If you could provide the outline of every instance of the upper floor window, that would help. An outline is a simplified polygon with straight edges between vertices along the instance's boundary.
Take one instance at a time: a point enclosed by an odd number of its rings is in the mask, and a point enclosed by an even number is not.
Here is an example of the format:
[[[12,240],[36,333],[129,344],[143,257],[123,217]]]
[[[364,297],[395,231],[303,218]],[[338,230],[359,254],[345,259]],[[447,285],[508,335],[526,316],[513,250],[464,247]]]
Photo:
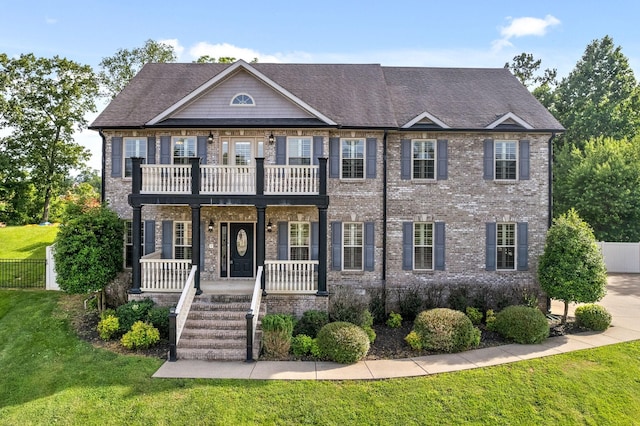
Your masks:
[[[341,157],[341,178],[346,179],[363,179],[365,176],[365,139],[341,139],[341,149],[340,153]]]
[[[433,227],[433,223],[415,222],[414,227],[413,240],[414,252],[413,269],[418,270],[433,270],[433,244],[434,240]]]
[[[197,153],[197,148],[196,137],[192,136],[185,137],[172,137],[173,147],[173,164],[189,164],[189,157],[196,157]]]
[[[309,222],[289,222],[289,260],[310,260],[310,226]]]
[[[514,270],[516,263],[516,223],[496,223],[496,247],[497,251],[496,262],[496,269],[501,270]]]
[[[147,152],[147,138],[132,138],[128,137],[124,139],[124,177],[132,177],[132,162],[131,158],[135,157],[146,158]]]
[[[363,270],[363,247],[364,243],[363,232],[363,223],[352,223],[343,223],[343,270]]]
[[[255,102],[253,98],[249,95],[245,93],[239,93],[232,98],[230,105],[233,106],[255,106]]]
[[[289,137],[287,140],[287,149],[288,165],[311,165],[312,147],[312,137]]]
[[[517,141],[495,141],[495,180],[517,180]]]
[[[436,140],[414,140],[412,143],[412,175],[413,179],[435,179],[436,149]]]

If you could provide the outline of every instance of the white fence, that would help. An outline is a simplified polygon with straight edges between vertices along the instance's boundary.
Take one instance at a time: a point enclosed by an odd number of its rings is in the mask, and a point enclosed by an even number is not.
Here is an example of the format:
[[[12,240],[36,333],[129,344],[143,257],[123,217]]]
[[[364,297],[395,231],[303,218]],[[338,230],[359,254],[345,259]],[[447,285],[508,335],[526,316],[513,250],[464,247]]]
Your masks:
[[[640,243],[601,242],[598,243],[598,245],[602,252],[608,272],[615,273],[640,273]]]

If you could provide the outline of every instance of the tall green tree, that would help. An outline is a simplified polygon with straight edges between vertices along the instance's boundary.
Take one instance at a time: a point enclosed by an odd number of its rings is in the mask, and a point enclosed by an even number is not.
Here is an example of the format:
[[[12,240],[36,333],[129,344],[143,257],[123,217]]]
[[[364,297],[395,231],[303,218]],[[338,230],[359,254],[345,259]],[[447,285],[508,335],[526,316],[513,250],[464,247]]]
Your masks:
[[[175,62],[177,58],[176,54],[172,46],[149,39],[145,43],[143,47],[138,47],[130,50],[126,49],[120,49],[112,56],[103,58],[99,65],[101,69],[98,74],[99,81],[101,86],[101,95],[108,98],[113,99],[141,69],[146,63],[160,63]]]
[[[511,63],[505,63],[504,67],[510,70],[532,93],[543,105],[548,106],[552,104],[553,92],[557,84],[557,69],[545,69],[541,75],[539,71],[543,60],[535,59],[532,54],[523,52],[513,58]]]
[[[27,173],[28,179],[36,188],[41,209],[41,221],[48,221],[50,204],[71,170],[80,166],[89,156],[89,151],[74,141],[74,133],[87,125],[86,114],[96,110],[95,103],[98,87],[92,68],[57,56],[50,58],[39,58],[29,53],[13,59],[2,53],[0,59],[0,127],[7,127],[12,133],[4,139],[6,152],[16,162],[22,172]]]
[[[564,307],[562,323],[566,323],[569,303],[592,303],[600,300],[606,294],[607,274],[602,254],[597,245],[592,231],[588,224],[582,220],[576,211],[572,209],[555,219],[552,226],[547,233],[545,247],[538,266],[538,278],[542,289],[550,298],[563,301]]]
[[[627,58],[622,52],[622,48],[615,45],[611,37],[606,36],[601,39],[595,40],[587,46],[583,56],[569,75],[562,79],[554,93],[551,111],[567,130],[558,140],[563,144],[572,143],[581,148],[589,139],[600,137],[611,137],[616,139],[633,138],[640,128],[640,90]]]

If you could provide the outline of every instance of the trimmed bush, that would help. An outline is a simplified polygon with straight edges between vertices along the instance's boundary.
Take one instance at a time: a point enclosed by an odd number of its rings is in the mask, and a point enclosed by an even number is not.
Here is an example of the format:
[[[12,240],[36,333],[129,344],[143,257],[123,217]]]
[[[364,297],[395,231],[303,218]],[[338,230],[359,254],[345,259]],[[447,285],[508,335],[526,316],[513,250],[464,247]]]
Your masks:
[[[169,317],[170,307],[163,307],[155,306],[150,308],[147,314],[147,321],[159,330],[161,338],[168,338],[169,332]]]
[[[121,339],[121,343],[125,348],[132,349],[145,349],[157,343],[160,339],[160,335],[158,330],[150,324],[138,321],[134,323],[129,332],[125,333]]]
[[[495,322],[496,316],[493,310],[489,308],[486,312],[485,317],[485,322],[487,330],[492,331],[496,331],[495,328]]]
[[[296,336],[302,334],[315,338],[322,327],[329,323],[329,317],[327,312],[315,310],[310,310],[303,313],[302,317],[297,322],[293,330],[293,335]]]
[[[365,326],[367,327],[361,327],[365,332],[367,335],[369,339],[370,344],[372,344],[374,343],[377,336],[377,335],[374,329],[370,326]]]
[[[472,324],[477,326],[481,323],[483,315],[481,311],[478,309],[474,307],[467,307],[465,312],[467,317],[471,320]]]
[[[420,336],[415,331],[411,331],[404,339],[411,348],[415,350],[423,350],[422,343]]]
[[[386,322],[387,326],[391,328],[400,328],[402,324],[402,317],[400,314],[393,312],[389,313],[389,317]]]
[[[601,331],[605,330],[610,326],[612,318],[610,314],[603,306],[596,304],[587,304],[576,307],[575,311],[576,321],[577,325],[595,331]]]
[[[319,331],[317,339],[318,348],[321,354],[331,360],[343,364],[354,363],[365,357],[369,350],[370,346],[370,342],[368,336],[362,328],[354,324],[346,322],[334,322],[326,325]]]
[[[314,339],[308,335],[302,334],[298,334],[292,338],[291,343],[291,352],[296,356],[304,356],[310,354],[312,350],[314,343]]]
[[[109,340],[118,332],[119,328],[119,321],[117,317],[113,315],[107,315],[97,324],[97,330],[101,339],[105,340]]]
[[[286,357],[290,350],[291,346],[292,334],[295,320],[293,316],[285,314],[267,314],[262,319],[261,324],[263,333],[262,344],[266,355],[272,356],[280,358]]]
[[[416,318],[413,329],[420,338],[421,344],[424,349],[446,352],[458,352],[466,350],[478,344],[480,337],[480,331],[474,327],[469,318],[462,312],[446,308],[436,308],[431,310],[421,312]]]
[[[498,313],[494,322],[493,327],[499,334],[506,338],[522,344],[531,344],[540,343],[548,337],[549,333],[549,325],[545,316],[539,309],[526,306],[509,306]]]
[[[154,303],[151,299],[145,299],[140,301],[132,301],[120,306],[116,310],[116,314],[119,320],[121,333],[125,333],[129,331],[135,322],[140,321],[144,322],[147,318],[149,310],[153,307]]]
[[[331,322],[348,322],[362,327],[373,326],[373,317],[368,309],[368,305],[360,295],[356,295],[354,291],[351,287],[338,287],[334,295],[331,296],[329,310],[329,317]]]

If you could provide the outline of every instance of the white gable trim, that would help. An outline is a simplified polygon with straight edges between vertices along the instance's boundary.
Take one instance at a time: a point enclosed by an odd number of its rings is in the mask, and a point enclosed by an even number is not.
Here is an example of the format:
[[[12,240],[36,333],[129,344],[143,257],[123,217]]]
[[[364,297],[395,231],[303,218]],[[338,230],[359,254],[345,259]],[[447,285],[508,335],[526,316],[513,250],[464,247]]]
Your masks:
[[[401,127],[404,128],[409,128],[411,127],[420,121],[426,118],[433,122],[435,124],[443,128],[449,128],[449,126],[439,119],[430,113],[425,111],[417,116],[413,119]]]
[[[493,122],[486,127],[488,129],[493,129],[505,122],[509,120],[513,120],[518,124],[526,129],[533,129],[533,127],[528,123],[513,113],[509,112]]]
[[[260,80],[303,109],[329,125],[337,125],[334,121],[324,115],[264,75],[243,60],[240,59],[223,71],[202,85],[185,97],[168,108],[146,123],[148,125],[155,125],[198,97],[205,92],[240,68],[242,68],[249,73]]]

